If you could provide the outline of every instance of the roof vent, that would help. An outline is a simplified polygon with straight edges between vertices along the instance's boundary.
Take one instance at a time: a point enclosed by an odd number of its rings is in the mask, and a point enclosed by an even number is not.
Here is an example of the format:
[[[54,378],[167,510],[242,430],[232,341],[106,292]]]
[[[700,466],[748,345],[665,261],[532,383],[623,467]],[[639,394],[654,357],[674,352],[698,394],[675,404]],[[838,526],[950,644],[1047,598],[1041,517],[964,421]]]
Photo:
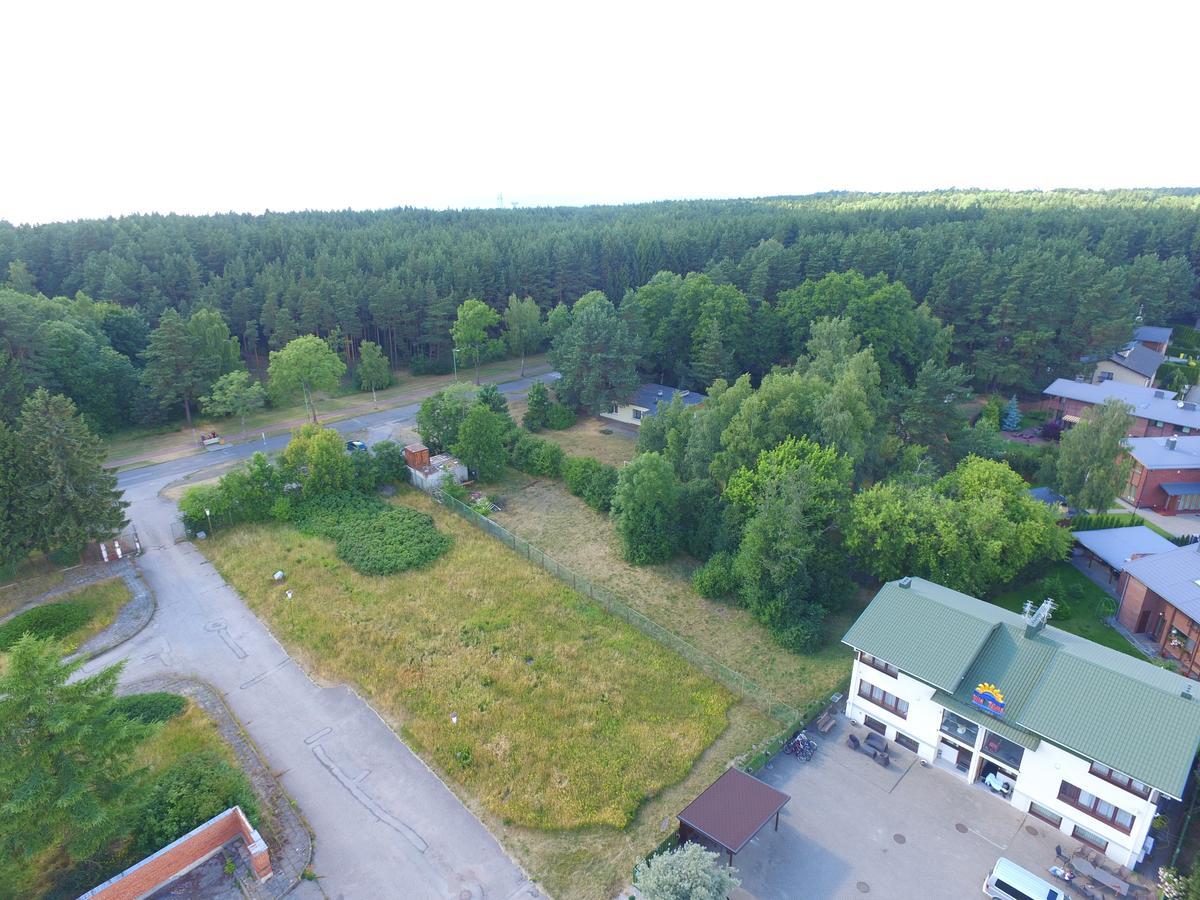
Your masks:
[[[656,392],[658,397],[662,397],[663,396],[663,392],[664,391],[660,390]]]
[[[1181,409],[1183,408],[1185,404],[1183,400],[1178,400],[1177,403],[1177,407]]]
[[[1084,383],[1084,376],[1080,374],[1075,376],[1075,379],[1074,379],[1076,383]]]
[[[1191,692],[1191,686],[1187,685],[1183,690],[1180,695],[1183,699],[1190,700],[1194,699],[1193,695]]]
[[[1030,639],[1041,632],[1049,620],[1056,603],[1050,598],[1046,598],[1035,610],[1031,600],[1024,603],[1023,616],[1026,626],[1025,636]]]
[[[1153,393],[1155,398],[1160,399],[1165,398],[1165,392],[1161,390],[1157,390]]]
[[[911,577],[905,576],[898,581],[899,587],[906,589],[910,588],[912,581]]]
[[[1166,449],[1173,451],[1177,448],[1177,438],[1173,435],[1168,437],[1167,436],[1165,443]]]

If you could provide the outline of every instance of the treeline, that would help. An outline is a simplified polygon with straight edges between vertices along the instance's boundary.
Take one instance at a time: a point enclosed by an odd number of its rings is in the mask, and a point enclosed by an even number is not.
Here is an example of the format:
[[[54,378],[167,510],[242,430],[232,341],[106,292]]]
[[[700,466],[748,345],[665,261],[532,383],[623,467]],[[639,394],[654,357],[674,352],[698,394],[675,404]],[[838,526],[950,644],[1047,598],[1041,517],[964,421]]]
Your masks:
[[[699,388],[732,353],[731,370],[764,374],[797,340],[787,298],[804,282],[851,269],[904,286],[917,305],[949,326],[950,362],[967,365],[978,385],[1006,391],[1039,389],[1050,376],[1071,373],[1079,354],[1104,351],[1126,339],[1139,308],[1148,323],[1189,322],[1196,316],[1196,274],[1200,269],[1199,196],[1194,192],[1134,191],[1097,193],[1064,191],[1047,194],[952,192],[911,195],[831,195],[812,198],[663,203],[619,207],[441,212],[414,210],[193,217],[149,216],[16,228],[0,223],[0,271],[17,262],[10,280],[16,291],[74,298],[77,293],[139,311],[151,328],[169,307],[186,315],[203,306],[220,311],[248,360],[310,332],[332,340],[353,366],[359,340],[380,344],[393,366],[410,364],[420,371],[451,368],[450,327],[461,301],[477,297],[499,312],[510,295],[532,297],[544,312],[599,289],[618,307],[640,287],[644,306],[662,307],[643,293],[658,273],[699,273],[742,294],[752,341],[748,359],[718,345],[739,342],[719,315],[707,315],[703,332],[691,327],[682,343],[671,330],[694,312],[686,290],[667,287],[674,321],[654,343],[672,351],[643,358],[644,371],[674,383]]]

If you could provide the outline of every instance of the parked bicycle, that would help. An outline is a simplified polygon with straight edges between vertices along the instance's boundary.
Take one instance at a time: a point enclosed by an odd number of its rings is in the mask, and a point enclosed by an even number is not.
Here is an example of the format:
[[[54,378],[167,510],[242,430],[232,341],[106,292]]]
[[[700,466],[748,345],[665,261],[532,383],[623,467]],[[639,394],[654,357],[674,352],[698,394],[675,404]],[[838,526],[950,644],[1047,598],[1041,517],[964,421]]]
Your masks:
[[[808,738],[804,731],[800,731],[787,742],[784,747],[785,752],[803,761],[807,761],[811,760],[817,748],[816,744],[812,739]]]

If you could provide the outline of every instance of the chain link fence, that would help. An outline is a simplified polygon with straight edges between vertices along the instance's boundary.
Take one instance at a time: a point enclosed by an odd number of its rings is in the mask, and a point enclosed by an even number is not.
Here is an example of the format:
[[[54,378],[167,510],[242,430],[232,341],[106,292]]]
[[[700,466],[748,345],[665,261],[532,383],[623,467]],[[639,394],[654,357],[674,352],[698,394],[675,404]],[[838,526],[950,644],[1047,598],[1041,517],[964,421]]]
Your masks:
[[[746,698],[774,719],[789,725],[802,718],[799,710],[777,699],[751,679],[720,662],[679,636],[628,605],[612,592],[598,586],[554,559],[541,550],[455,498],[440,490],[431,492],[435,500],[525,557],[540,568],[587,596],[653,639],[682,656],[702,671]]]

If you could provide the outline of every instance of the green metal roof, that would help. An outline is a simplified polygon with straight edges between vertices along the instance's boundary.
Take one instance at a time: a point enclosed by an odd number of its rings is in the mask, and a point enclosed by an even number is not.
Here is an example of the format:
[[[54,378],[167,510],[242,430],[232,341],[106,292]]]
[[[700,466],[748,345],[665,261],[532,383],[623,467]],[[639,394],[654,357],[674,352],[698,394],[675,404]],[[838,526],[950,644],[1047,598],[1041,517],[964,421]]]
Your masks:
[[[868,607],[843,638],[844,643],[880,658],[934,686],[953,693],[995,626],[995,621],[958,601],[974,599],[921,579],[912,579],[912,587],[904,589],[896,582],[885,583]],[[937,609],[937,622],[931,622],[929,616],[931,609]],[[938,607],[929,607],[930,599],[936,600]]]
[[[1181,796],[1200,743],[1200,688],[1195,701],[1182,696],[1195,683],[1166,670],[1049,626],[1030,636],[1021,615],[915,577],[907,589],[894,582],[886,584],[842,640],[849,645],[891,663],[909,675],[939,688],[933,699],[950,710],[1028,748],[1036,750],[1038,736],[1082,756],[1102,763],[1177,798]],[[983,713],[969,703],[974,687],[983,682],[997,685],[1004,694],[1005,708],[1002,719]]]

